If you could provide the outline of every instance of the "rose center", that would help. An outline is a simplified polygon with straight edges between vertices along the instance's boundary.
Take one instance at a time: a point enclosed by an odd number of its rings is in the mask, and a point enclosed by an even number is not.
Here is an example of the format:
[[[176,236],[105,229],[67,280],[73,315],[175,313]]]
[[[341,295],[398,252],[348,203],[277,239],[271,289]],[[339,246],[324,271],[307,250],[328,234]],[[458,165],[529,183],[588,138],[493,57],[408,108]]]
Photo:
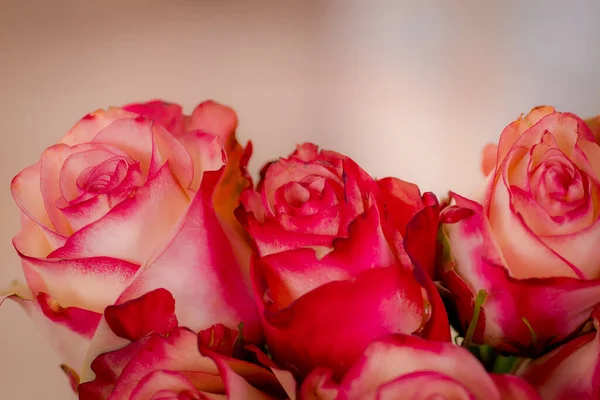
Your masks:
[[[128,167],[127,161],[123,158],[119,157],[115,157],[115,158],[107,160],[98,165],[86,168],[82,171],[77,180],[77,185],[81,191],[94,194],[108,193],[121,184],[127,175]]]
[[[284,193],[284,199],[290,206],[295,207],[299,207],[306,203],[310,198],[310,191],[302,185],[296,182],[293,182],[285,186]]]

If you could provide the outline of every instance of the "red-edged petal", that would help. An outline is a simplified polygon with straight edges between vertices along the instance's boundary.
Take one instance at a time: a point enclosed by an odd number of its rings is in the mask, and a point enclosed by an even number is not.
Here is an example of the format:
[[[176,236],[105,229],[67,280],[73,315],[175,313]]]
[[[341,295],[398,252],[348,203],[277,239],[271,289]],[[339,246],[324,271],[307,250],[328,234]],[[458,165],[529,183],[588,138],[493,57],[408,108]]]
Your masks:
[[[445,247],[445,255],[440,261],[440,275],[456,302],[461,324],[465,331],[472,317],[474,300],[480,290],[485,290],[487,295],[474,336],[475,342],[484,342],[502,350],[530,354],[536,354],[547,346],[562,342],[581,327],[589,318],[592,311],[600,301],[600,280],[583,281],[575,278],[548,278],[516,279],[509,275],[500,251],[480,205],[454,195],[459,206],[471,209],[474,215],[454,223],[443,225],[440,244]]]
[[[132,196],[115,207],[105,216],[93,224],[89,225],[72,235],[63,247],[53,252],[49,257],[54,258],[78,258],[103,256],[116,258],[138,264],[143,264],[150,256],[164,241],[169,234],[189,203],[188,197],[174,178],[166,164],[161,170]]]
[[[457,347],[451,343],[427,341],[416,336],[396,335],[371,343],[361,357],[342,380],[340,387],[347,397],[353,399],[362,399],[365,395],[376,392],[381,386],[393,381],[398,378],[417,372],[429,371],[434,376],[445,376],[463,386],[466,391],[481,400],[500,400],[499,392],[494,383],[480,363],[467,350]]]
[[[128,119],[135,118],[137,115],[123,109],[114,107],[105,111],[101,109],[88,114],[75,124],[71,129],[59,142],[69,146],[73,146],[91,141],[97,133],[115,121],[121,119]]]
[[[237,115],[233,109],[213,101],[209,100],[198,105],[194,110],[191,116],[185,123],[186,131],[192,131],[199,130],[220,136],[224,143],[228,152],[233,143],[236,142],[234,134],[237,127]]]
[[[141,115],[162,125],[171,133],[176,136],[183,133],[183,113],[182,108],[179,104],[170,103],[160,100],[154,100],[143,103],[134,103],[123,106],[124,110]]]
[[[394,266],[367,270],[351,280],[331,282],[321,286],[306,294],[286,308],[279,310],[265,304],[265,313],[267,342],[276,362],[283,367],[305,376],[316,366],[330,367],[338,378],[357,359],[371,341],[392,333],[412,333],[418,331],[424,321],[424,303],[421,288],[413,279],[411,273]]]
[[[175,300],[169,291],[165,289],[160,288],[144,294],[140,297],[117,305],[106,307],[104,314],[106,320],[110,328],[118,336],[133,341],[137,340],[152,333],[160,335],[166,335],[179,325],[174,313],[175,309]]]
[[[77,258],[73,259],[41,258],[29,257],[19,252],[22,261],[23,269],[29,285],[37,296],[38,291],[44,291],[48,293],[59,303],[64,306],[73,306],[101,313],[107,305],[114,303],[122,291],[129,283],[137,271],[139,266],[119,259],[104,257]]]
[[[60,316],[55,312],[47,310],[45,312],[58,321],[56,322],[45,315],[40,304],[37,299],[31,300],[26,292],[26,289],[16,291],[18,294],[0,295],[0,305],[6,299],[13,300],[22,307],[31,319],[34,325],[58,355],[62,362],[75,371],[80,371],[83,362],[85,354],[90,342],[87,331],[90,326],[91,315],[84,315],[84,320],[77,320],[73,319],[74,315],[81,314],[79,311],[75,312],[70,308],[67,314],[64,313]],[[77,332],[82,331],[84,335]]]
[[[237,328],[240,322],[244,322],[245,334],[250,340],[259,340],[261,331],[258,314],[246,285],[240,266],[232,252],[231,246],[214,212],[211,199],[214,188],[220,178],[220,172],[205,173],[202,186],[173,230],[165,246],[150,259],[128,289],[119,298],[118,304],[140,296],[144,293],[157,288],[165,288],[171,292],[176,302],[176,314],[181,325],[197,331],[207,328],[217,323],[221,323],[233,329]]]
[[[574,339],[540,358],[535,360],[529,360],[520,366],[517,373],[536,388],[544,400],[576,399],[594,399],[600,397],[600,332],[591,332]],[[595,317],[596,330],[598,327],[598,313],[596,310]]]

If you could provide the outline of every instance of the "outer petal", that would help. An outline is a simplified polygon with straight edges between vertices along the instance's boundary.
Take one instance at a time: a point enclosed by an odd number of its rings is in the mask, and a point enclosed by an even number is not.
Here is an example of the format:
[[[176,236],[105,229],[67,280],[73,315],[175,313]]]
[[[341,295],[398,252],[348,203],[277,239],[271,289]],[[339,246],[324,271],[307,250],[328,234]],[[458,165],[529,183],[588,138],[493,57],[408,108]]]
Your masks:
[[[89,333],[91,315],[82,315],[86,318],[79,320],[76,314],[85,314],[84,310],[64,309],[55,311],[48,308],[45,302],[48,299],[43,297],[41,305],[37,299],[33,300],[27,297],[26,289],[21,290],[19,289],[16,294],[0,295],[0,304],[7,298],[13,300],[21,306],[32,320],[37,329],[49,343],[57,353],[64,364],[77,371],[81,368],[87,348],[90,342]],[[47,308],[45,314],[42,308],[42,304]]]
[[[129,340],[134,341],[152,333],[163,335],[167,334],[177,327],[178,323],[177,319],[174,313],[175,309],[175,302],[171,294],[165,289],[160,288],[147,293],[142,296],[119,305],[109,306],[105,309],[104,315],[107,322],[112,331],[118,336]]]
[[[211,199],[214,188],[220,177],[220,172],[205,173],[203,185],[193,199],[187,210],[181,217],[165,247],[154,255],[143,268],[131,285],[119,298],[118,304],[136,298],[149,291],[159,288],[165,288],[171,292],[176,301],[176,314],[181,325],[198,331],[219,323],[234,329],[238,326],[240,322],[244,322],[245,334],[250,340],[258,340],[261,336],[258,314],[252,301],[239,266],[232,252],[230,244],[221,227],[213,209]]]
[[[463,219],[448,221],[441,226],[440,241],[445,250],[445,254],[440,261],[440,275],[456,301],[462,329],[465,330],[472,318],[474,299],[480,290],[485,290],[487,295],[474,336],[474,342],[491,344],[501,350],[529,354],[536,354],[547,346],[564,341],[587,321],[592,311],[600,301],[600,280],[583,281],[573,278],[515,279],[508,274],[503,260],[480,205],[455,195],[459,207],[470,211],[461,215]]]
[[[338,281],[324,284],[303,296],[286,308],[278,310],[266,304],[265,311],[267,342],[276,362],[283,367],[296,372],[301,376],[306,376],[314,366],[325,366],[331,368],[337,377],[341,376],[352,363],[357,359],[371,341],[393,333],[414,333],[421,327],[425,318],[423,296],[421,288],[413,279],[411,273],[395,267],[369,269],[350,281]]]
[[[466,350],[449,343],[426,341],[415,336],[397,335],[372,343],[366,350],[364,354],[351,369],[342,381],[340,386],[344,394],[351,399],[361,399],[370,393],[375,393],[382,385],[393,381],[397,378],[421,371],[428,371],[440,374],[462,384],[468,393],[472,393],[478,400],[493,400],[500,399],[500,393],[481,364]]]
[[[541,400],[541,398],[537,391],[525,381],[512,375],[500,375],[492,374],[491,376],[495,384],[499,388],[502,400]]]
[[[183,113],[182,108],[179,104],[170,103],[160,100],[153,100],[145,103],[135,103],[129,104],[123,107],[124,110],[141,115],[162,125],[171,133],[176,136],[183,133]]]
[[[581,336],[569,342],[536,360],[527,362],[520,367],[517,373],[530,383],[537,389],[544,400],[580,399],[584,400],[600,398],[600,333],[596,331]],[[599,321],[595,319],[596,329]],[[600,316],[597,311],[596,317]]]
[[[228,107],[215,102],[210,99],[198,105],[194,110],[191,116],[185,123],[186,131],[193,131],[198,130],[220,136],[225,144],[225,147],[228,153],[236,141],[234,134],[237,127],[237,116],[234,110]]]
[[[100,109],[85,116],[73,126],[73,127],[59,142],[69,146],[90,142],[98,132],[117,120],[129,118],[134,118],[138,115],[119,108],[111,108],[106,111]]]

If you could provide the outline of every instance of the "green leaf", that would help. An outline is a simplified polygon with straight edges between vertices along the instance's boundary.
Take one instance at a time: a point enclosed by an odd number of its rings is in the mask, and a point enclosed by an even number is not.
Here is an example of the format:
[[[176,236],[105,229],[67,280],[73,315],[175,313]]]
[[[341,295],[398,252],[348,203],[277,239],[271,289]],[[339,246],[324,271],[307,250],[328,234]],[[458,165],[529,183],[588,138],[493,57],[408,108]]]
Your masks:
[[[471,346],[472,338],[476,328],[479,319],[479,315],[481,311],[481,307],[482,307],[487,297],[487,293],[484,289],[480,289],[476,297],[473,313],[473,316],[468,327],[462,346],[468,348]]]
[[[497,355],[492,368],[491,372],[501,374],[507,374],[513,372],[514,367],[519,359],[518,357],[511,355],[507,356]]]

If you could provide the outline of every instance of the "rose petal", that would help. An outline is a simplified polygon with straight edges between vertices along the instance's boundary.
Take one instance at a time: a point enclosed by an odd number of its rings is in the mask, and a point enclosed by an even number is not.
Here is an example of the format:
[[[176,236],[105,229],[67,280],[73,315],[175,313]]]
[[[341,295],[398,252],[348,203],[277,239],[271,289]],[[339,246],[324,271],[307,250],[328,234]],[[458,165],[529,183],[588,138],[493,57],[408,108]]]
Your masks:
[[[474,298],[481,289],[487,293],[480,320],[473,338],[476,343],[484,342],[506,351],[534,354],[549,345],[563,341],[583,325],[600,300],[600,280],[583,281],[572,278],[516,279],[509,275],[497,244],[486,220],[481,205],[456,195],[452,196],[459,206],[473,210],[472,216],[452,224],[444,224],[441,244],[445,247],[446,255],[441,261],[440,275],[456,301],[464,330],[471,320]],[[470,290],[465,290],[460,285],[465,285]]]
[[[160,288],[144,294],[140,297],[121,304],[107,307],[104,312],[105,318],[112,331],[118,336],[133,341],[137,340],[152,333],[162,335],[166,335],[179,325],[177,319],[174,313],[175,309],[175,301],[169,291]]]
[[[492,379],[500,391],[501,399],[504,400],[540,400],[542,399],[536,390],[525,381],[515,376],[504,374],[506,375],[491,374]]]
[[[171,292],[176,302],[176,314],[181,325],[197,331],[221,323],[231,328],[236,328],[240,322],[244,322],[245,334],[249,339],[258,340],[261,335],[257,312],[243,278],[240,267],[233,254],[229,243],[216,217],[211,200],[214,188],[220,178],[222,171],[206,173],[201,188],[170,234],[165,246],[152,257],[129,287],[118,300],[118,304],[140,296],[148,291],[158,288],[165,288]]]
[[[19,290],[15,293],[12,291],[7,295],[0,294],[0,305],[6,299],[13,300],[23,308],[30,318],[37,329],[56,352],[64,364],[77,371],[82,367],[86,350],[90,342],[89,338],[74,331],[66,324],[56,323],[44,315],[38,301],[31,299],[25,291]]]
[[[194,110],[190,118],[186,122],[186,131],[193,131],[197,130],[220,136],[228,153],[236,141],[234,135],[237,125],[237,116],[234,110],[228,107],[215,102],[210,99],[198,105]]]
[[[600,394],[600,334],[596,332],[590,332],[569,342],[536,360],[527,361],[518,368],[517,373],[534,386],[539,392],[543,399],[555,400],[572,398],[591,399],[597,398]],[[595,317],[596,327],[598,315],[596,311]]]
[[[384,267],[365,271],[352,280],[330,282],[319,287],[301,297],[287,308],[281,310],[273,309],[267,304],[265,309],[267,342],[275,360],[281,366],[306,376],[314,366],[324,366],[332,368],[335,376],[341,376],[371,341],[391,333],[413,333],[419,329],[423,321],[424,304],[420,286],[416,285],[410,273],[403,271],[396,267]],[[348,339],[342,341],[338,340],[342,336]]]
[[[478,399],[485,400],[500,399],[499,392],[483,367],[466,349],[460,348],[450,343],[427,341],[414,336],[402,335],[396,335],[375,342],[370,345],[362,356],[343,379],[341,385],[343,392],[352,399],[360,399],[367,394],[376,392],[379,387],[398,378],[415,372],[426,371],[443,375],[458,382]]]
[[[182,108],[179,104],[170,103],[160,100],[154,100],[144,103],[132,103],[122,107],[125,110],[143,116],[148,119],[156,122],[164,126],[171,133],[176,136],[183,133],[183,113]]]
[[[69,132],[60,140],[60,143],[70,146],[74,146],[80,144],[90,142],[98,132],[117,120],[135,118],[136,114],[127,111],[120,108],[111,108],[106,111],[102,110],[98,110],[85,116],[73,126]]]
[[[137,264],[143,264],[165,239],[189,203],[187,196],[173,177],[167,165],[164,165],[156,175],[152,178],[130,198],[122,202],[115,207],[106,215],[95,223],[80,230],[71,236],[63,247],[49,255],[53,258],[76,258],[99,256],[99,255],[121,259]]]

